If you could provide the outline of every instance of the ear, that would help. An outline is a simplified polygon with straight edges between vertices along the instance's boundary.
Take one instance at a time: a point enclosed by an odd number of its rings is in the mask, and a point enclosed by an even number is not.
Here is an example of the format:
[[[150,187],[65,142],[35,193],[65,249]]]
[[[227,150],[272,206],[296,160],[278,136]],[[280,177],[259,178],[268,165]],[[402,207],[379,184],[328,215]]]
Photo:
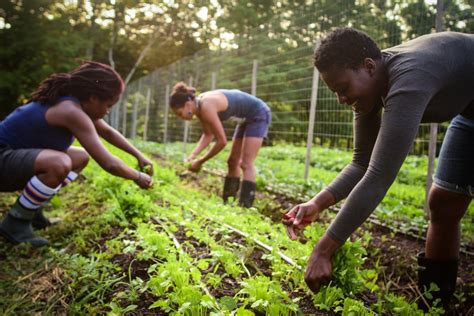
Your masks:
[[[367,70],[368,74],[372,77],[375,73],[376,67],[376,62],[371,58],[365,58],[363,63],[363,67]]]

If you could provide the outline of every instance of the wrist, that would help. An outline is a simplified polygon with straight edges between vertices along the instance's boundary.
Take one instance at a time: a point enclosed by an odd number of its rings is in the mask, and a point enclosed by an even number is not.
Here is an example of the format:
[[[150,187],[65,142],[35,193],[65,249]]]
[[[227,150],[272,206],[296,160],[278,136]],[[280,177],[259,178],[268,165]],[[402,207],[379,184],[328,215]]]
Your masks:
[[[144,159],[144,158],[143,154],[139,151],[138,150],[132,155],[139,161],[140,161]]]
[[[308,202],[312,205],[312,206],[317,214],[319,214],[323,209],[317,198],[317,196],[315,197]]]
[[[322,237],[317,243],[315,247],[316,252],[317,252],[319,256],[331,258],[336,251],[342,244],[336,241],[331,238],[325,233]]]
[[[313,202],[317,208],[319,213],[320,212],[334,204],[335,204],[335,199],[333,195],[330,191],[326,190],[324,190],[319,193],[313,198]]]
[[[134,180],[135,182],[139,182],[141,178],[141,172],[140,171],[136,171],[137,173],[137,175]]]

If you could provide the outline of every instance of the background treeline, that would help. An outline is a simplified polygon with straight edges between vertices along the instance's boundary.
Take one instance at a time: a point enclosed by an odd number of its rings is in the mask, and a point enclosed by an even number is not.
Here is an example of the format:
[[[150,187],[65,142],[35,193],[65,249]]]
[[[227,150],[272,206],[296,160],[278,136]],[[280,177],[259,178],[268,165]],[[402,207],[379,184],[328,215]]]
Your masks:
[[[163,67],[205,48],[211,48],[219,55],[235,50],[235,58],[221,60],[227,67],[243,61],[237,57],[247,54],[251,57],[256,54],[270,56],[300,47],[313,47],[317,34],[336,26],[351,25],[365,30],[377,39],[382,47],[387,47],[418,35],[432,32],[435,24],[436,4],[429,4],[422,1],[375,1],[321,0],[315,1],[299,0],[293,1],[182,0],[178,1],[98,0],[65,0],[61,1],[45,0],[0,0],[0,119],[26,101],[39,82],[51,73],[67,71],[76,66],[83,60],[95,60],[111,64],[129,81],[147,75],[155,69]],[[470,33],[474,32],[474,22],[471,1],[448,1],[444,2],[445,29]],[[298,69],[293,63],[265,68],[266,76],[281,76],[283,70]],[[295,62],[307,58],[303,63],[310,64],[306,50],[302,50],[303,56],[295,56]],[[260,47],[258,51],[251,51],[257,42]],[[241,46],[249,49],[234,49]],[[291,76],[298,76],[297,70]],[[260,91],[265,94],[263,86]]]
[[[111,123],[129,137],[138,136],[161,142],[168,141],[182,141],[186,134],[191,143],[199,138],[201,130],[197,123],[192,123],[187,133],[183,122],[166,112],[167,86],[171,87],[177,81],[185,81],[201,92],[215,88],[235,88],[252,93],[253,67],[257,62],[256,94],[272,107],[273,121],[270,130],[270,140],[304,144],[307,138],[313,79],[312,54],[318,37],[336,27],[349,25],[362,29],[372,36],[382,48],[390,47],[415,37],[435,31],[436,5],[418,1],[381,1],[377,2],[359,1],[338,1],[244,2],[239,1],[217,10],[219,15],[215,23],[227,26],[208,43],[209,49],[203,49],[170,64],[156,69],[130,84],[124,98],[124,103],[114,109]],[[320,81],[318,88],[315,124],[313,139],[315,144],[346,149],[352,148],[352,111],[346,106],[338,104],[333,93]],[[471,32],[474,24],[472,7],[467,3],[444,1],[444,30]],[[411,153],[418,154],[427,154],[429,145],[430,124],[422,124]],[[446,123],[439,127],[438,146],[443,139]],[[231,137],[233,128],[232,124],[226,124],[227,135]],[[149,119],[144,118],[149,104]]]

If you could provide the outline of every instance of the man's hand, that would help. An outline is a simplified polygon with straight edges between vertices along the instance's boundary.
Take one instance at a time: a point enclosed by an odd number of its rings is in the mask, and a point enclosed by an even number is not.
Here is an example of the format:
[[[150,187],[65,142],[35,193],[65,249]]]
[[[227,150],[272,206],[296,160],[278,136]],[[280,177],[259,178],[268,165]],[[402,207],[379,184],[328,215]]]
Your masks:
[[[145,189],[149,188],[153,185],[153,181],[151,177],[147,174],[146,173],[138,172],[138,177],[134,181],[140,188]]]
[[[339,243],[335,241],[325,234],[318,242],[313,250],[308,262],[308,265],[305,272],[305,281],[310,289],[315,293],[319,291],[321,286],[328,283],[332,277],[332,257],[335,251],[340,247]]]
[[[298,238],[298,234],[307,226],[319,218],[320,211],[317,205],[311,200],[310,201],[294,206],[288,213],[284,214],[282,220],[283,224],[287,226],[287,233],[290,239],[295,240]]]
[[[195,160],[191,162],[191,166],[188,169],[193,172],[199,172],[202,166],[202,162],[199,160]]]

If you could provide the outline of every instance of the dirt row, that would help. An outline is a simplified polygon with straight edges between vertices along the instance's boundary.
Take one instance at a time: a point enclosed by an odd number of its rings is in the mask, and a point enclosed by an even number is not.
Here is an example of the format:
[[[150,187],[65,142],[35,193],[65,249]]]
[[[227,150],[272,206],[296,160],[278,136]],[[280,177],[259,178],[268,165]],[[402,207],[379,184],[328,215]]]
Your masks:
[[[222,264],[215,262],[205,269],[200,269],[202,276],[202,282],[205,284],[208,274],[220,276],[221,280],[220,284],[216,287],[209,287],[210,294],[218,300],[226,296],[233,297],[241,289],[240,280],[244,280],[247,276],[244,272],[237,279],[227,274]],[[135,254],[129,253],[125,254],[117,254],[110,261],[119,266],[125,275],[134,278],[140,278],[145,281],[149,280],[148,268],[156,262],[151,260],[145,261],[137,260]],[[172,223],[178,229],[173,234],[181,246],[183,250],[193,258],[198,260],[212,257],[209,246],[186,233],[186,229],[182,226]],[[272,276],[271,262],[263,258],[265,252],[261,249],[250,246],[251,251],[246,257],[245,262],[245,269],[253,276],[258,273],[270,277]],[[133,303],[138,307],[129,315],[167,315],[167,313],[159,309],[150,310],[148,307],[159,298],[146,291],[141,293],[137,300],[130,301],[126,298],[121,298],[118,302],[123,309]],[[216,242],[228,244],[231,249],[233,245],[244,245],[248,247],[249,245],[245,238],[235,233],[227,234],[225,238],[221,233],[213,231],[211,227],[209,226],[202,229],[208,229]],[[323,314],[315,308],[311,301],[311,297],[305,293],[296,291],[291,294],[292,299],[298,297],[299,299],[298,303],[301,311],[305,314]],[[98,246],[102,250],[106,249],[105,241],[117,237],[121,232],[117,230],[112,230],[110,234],[102,238]],[[117,292],[128,290],[128,285],[125,283],[117,283],[109,295],[110,300]],[[156,224],[156,230],[160,232],[165,232],[158,222],[153,222]],[[265,315],[262,313],[254,310],[255,315]],[[282,288],[288,290],[288,286],[283,283]],[[133,239],[129,235],[127,239]]]
[[[372,237],[367,248],[368,256],[371,260],[366,260],[365,267],[369,269],[375,268],[379,269],[378,283],[384,286],[386,290],[399,295],[403,295],[409,301],[415,300],[420,294],[417,288],[417,268],[416,255],[424,250],[424,241],[401,233],[395,233],[388,228],[370,223],[365,223],[350,239],[355,240],[368,231]],[[457,297],[452,300],[450,315],[474,315],[474,261],[472,256],[461,254],[457,284]],[[257,204],[261,213],[269,217],[276,223],[281,222],[281,215],[295,205],[302,202],[277,193],[257,192],[255,205]],[[221,194],[223,178],[213,172],[191,173],[181,170],[181,179],[187,185],[200,190],[204,194]],[[374,303],[373,295],[363,295],[362,299],[367,303]],[[329,217],[323,216],[321,220],[326,223],[330,221]],[[263,200],[268,200],[268,203],[258,203]],[[165,163],[162,159],[159,163]]]

